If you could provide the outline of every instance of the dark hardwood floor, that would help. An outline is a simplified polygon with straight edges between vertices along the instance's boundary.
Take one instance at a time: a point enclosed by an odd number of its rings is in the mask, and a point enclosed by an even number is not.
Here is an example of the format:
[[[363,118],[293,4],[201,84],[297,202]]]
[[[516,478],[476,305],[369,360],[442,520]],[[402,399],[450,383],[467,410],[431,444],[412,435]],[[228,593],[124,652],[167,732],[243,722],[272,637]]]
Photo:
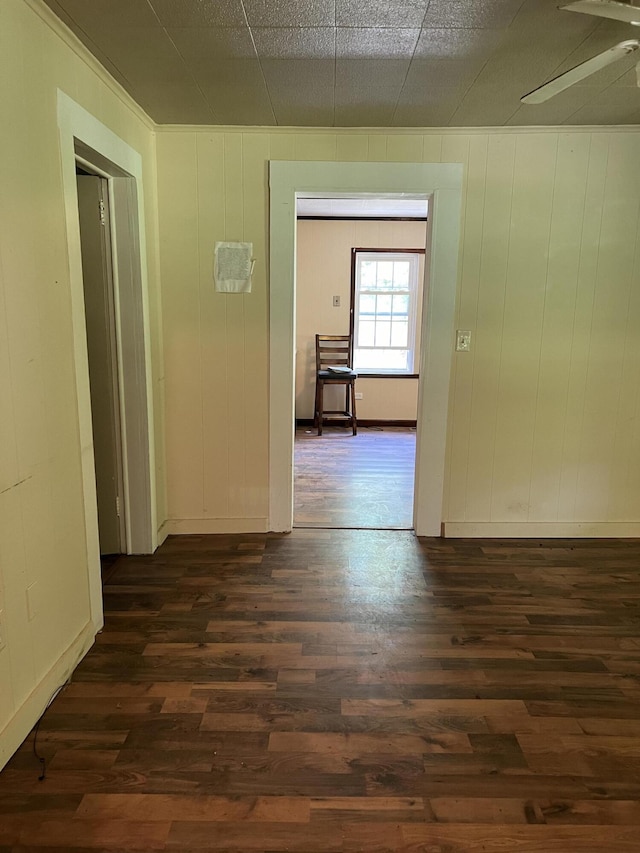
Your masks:
[[[593,853],[640,850],[640,543],[632,541],[470,541],[418,540],[409,532],[298,530],[291,535],[191,536],[170,538],[153,557],[120,557],[105,587],[106,627],[65,691],[54,701],[40,728],[39,749],[48,759],[47,778],[40,783],[30,737],[0,776],[0,853],[117,851],[345,853],[395,851],[442,853]]]
[[[416,430],[395,427],[373,428],[359,428],[356,437],[349,430],[328,426],[320,437],[312,427],[296,429],[294,493],[294,527],[401,529],[411,529],[413,525],[413,504]]]

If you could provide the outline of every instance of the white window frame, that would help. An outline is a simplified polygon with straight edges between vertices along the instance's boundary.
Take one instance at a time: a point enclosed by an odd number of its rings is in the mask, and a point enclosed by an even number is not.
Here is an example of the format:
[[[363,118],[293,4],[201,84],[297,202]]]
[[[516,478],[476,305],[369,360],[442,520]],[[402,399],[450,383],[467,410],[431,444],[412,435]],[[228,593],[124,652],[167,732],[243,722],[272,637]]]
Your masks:
[[[390,375],[402,376],[415,374],[415,366],[419,359],[416,349],[417,309],[421,252],[404,250],[390,251],[354,249],[354,277],[352,310],[353,314],[353,332],[354,366],[359,375]],[[390,290],[386,291],[376,290],[366,291],[361,286],[361,262],[372,261],[410,261],[408,293],[409,299],[408,322],[408,338],[406,347],[369,347],[359,347],[358,339],[360,294],[365,293],[376,295],[397,295],[406,291]],[[358,367],[355,363],[355,352],[360,348],[365,349],[395,350],[408,351],[407,368]]]

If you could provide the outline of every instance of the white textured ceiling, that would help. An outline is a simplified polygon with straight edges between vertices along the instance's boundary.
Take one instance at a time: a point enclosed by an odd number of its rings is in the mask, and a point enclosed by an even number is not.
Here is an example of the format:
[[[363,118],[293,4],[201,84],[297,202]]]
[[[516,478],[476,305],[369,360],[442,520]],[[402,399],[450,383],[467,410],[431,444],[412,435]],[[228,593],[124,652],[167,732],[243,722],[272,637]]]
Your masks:
[[[542,105],[521,105],[519,97],[564,70],[621,41],[637,36],[637,29],[626,24],[558,10],[556,0],[44,0],[157,123],[311,126],[478,126],[589,124],[634,124],[640,122],[640,90],[636,86],[633,56],[601,71]]]

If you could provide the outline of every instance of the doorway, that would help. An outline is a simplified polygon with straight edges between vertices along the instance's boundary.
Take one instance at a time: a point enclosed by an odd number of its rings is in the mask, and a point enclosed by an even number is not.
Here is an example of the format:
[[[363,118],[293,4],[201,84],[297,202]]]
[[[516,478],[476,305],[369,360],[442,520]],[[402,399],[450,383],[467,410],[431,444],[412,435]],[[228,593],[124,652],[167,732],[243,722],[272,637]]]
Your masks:
[[[145,225],[143,155],[63,92],[57,91],[57,110],[68,251],[77,411],[81,453],[87,575],[90,605],[89,618],[96,632],[103,626],[102,584],[90,384],[89,375],[76,167],[78,163],[89,173],[106,179],[113,246],[113,288],[118,367],[123,494],[120,509],[124,519],[124,539],[119,546],[128,553],[151,554],[157,546],[158,534],[156,503],[153,392],[151,365],[151,344]]]
[[[124,523],[124,482],[122,452],[121,401],[118,374],[118,358],[112,251],[111,215],[107,180],[77,165],[76,176],[87,346],[98,521],[99,544],[103,578],[119,554],[127,553],[126,529]]]
[[[378,198],[369,194],[325,196],[299,195],[297,199],[296,249],[296,329],[294,483],[294,527],[413,529],[416,427],[428,205],[426,199],[389,195]],[[358,374],[355,391],[358,425],[356,436],[343,416],[325,417],[321,436],[315,420],[316,333],[328,335],[350,335],[353,365]],[[323,410],[344,411],[344,385],[325,386]]]
[[[443,516],[445,457],[449,387],[453,346],[463,166],[458,163],[382,163],[303,161],[271,161],[270,166],[270,388],[269,528],[275,531],[291,531],[293,522],[294,369],[295,331],[295,221],[297,196],[304,194],[328,195],[357,193],[383,197],[387,194],[429,199],[431,213],[427,241],[426,299],[422,327],[423,346],[420,358],[415,478],[414,529],[419,536],[440,536]]]

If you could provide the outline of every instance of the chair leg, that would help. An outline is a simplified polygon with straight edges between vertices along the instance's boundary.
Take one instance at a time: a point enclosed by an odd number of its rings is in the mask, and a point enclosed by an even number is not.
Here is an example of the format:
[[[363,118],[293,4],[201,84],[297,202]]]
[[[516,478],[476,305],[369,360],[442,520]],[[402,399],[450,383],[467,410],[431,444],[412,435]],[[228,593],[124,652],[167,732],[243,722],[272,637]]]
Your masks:
[[[318,422],[318,418],[319,396],[319,381],[316,376],[315,392],[314,405],[314,410],[313,425],[317,430]]]
[[[354,436],[357,435],[357,424],[356,409],[355,382],[350,382],[351,390],[351,404],[352,426],[352,433]]]
[[[324,384],[321,379],[318,383],[318,400],[317,404],[318,418],[318,429],[317,433],[320,437],[322,435],[323,427],[323,402]]]

